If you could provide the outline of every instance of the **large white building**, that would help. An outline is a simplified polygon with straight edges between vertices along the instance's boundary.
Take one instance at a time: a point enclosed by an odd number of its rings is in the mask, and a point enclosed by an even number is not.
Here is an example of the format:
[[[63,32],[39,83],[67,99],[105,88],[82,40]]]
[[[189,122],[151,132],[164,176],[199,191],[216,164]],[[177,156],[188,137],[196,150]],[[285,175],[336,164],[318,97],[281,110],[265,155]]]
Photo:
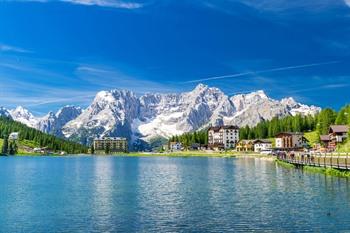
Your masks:
[[[211,148],[226,149],[230,149],[235,148],[236,145],[239,140],[239,128],[236,126],[229,125],[227,126],[210,127],[208,130],[208,147]]]
[[[108,146],[109,153],[120,152],[128,152],[128,143],[126,138],[120,137],[104,137],[100,138],[95,138],[93,144],[95,151],[105,151]]]

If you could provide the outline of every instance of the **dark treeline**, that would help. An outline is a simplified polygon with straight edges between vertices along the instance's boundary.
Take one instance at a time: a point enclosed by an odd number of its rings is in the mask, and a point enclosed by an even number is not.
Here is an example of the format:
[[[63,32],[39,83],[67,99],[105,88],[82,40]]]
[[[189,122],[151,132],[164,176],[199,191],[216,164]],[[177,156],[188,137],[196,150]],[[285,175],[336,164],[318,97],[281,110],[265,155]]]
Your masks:
[[[253,127],[248,126],[240,128],[240,139],[258,139],[271,138],[275,137],[277,133],[284,132],[303,132],[316,131],[320,135],[324,134],[328,134],[329,126],[333,124],[350,125],[350,104],[341,109],[338,113],[332,109],[328,108],[323,109],[320,113],[314,116],[309,115],[307,116],[298,115],[294,116],[289,116],[282,118],[275,117],[271,120],[262,122]],[[193,143],[207,144],[207,131],[203,130],[199,132],[187,133],[180,136],[175,136],[170,139],[170,141],[177,141],[189,146]]]
[[[52,135],[47,134],[35,129],[29,127],[23,124],[4,117],[0,117],[0,138],[4,139],[8,137],[11,132],[19,132],[19,140],[29,140],[34,142],[41,147],[46,147],[54,151],[64,151],[71,154],[83,153],[87,153],[88,149],[86,146],[56,137]]]
[[[174,136],[169,139],[169,142],[181,142],[182,144],[185,148],[190,147],[193,143],[197,143],[203,145],[208,143],[208,141],[207,130],[200,130],[202,131],[197,131],[183,134],[178,136]]]
[[[338,113],[332,109],[328,108],[323,109],[320,113],[314,116],[303,116],[299,115],[295,116],[290,116],[279,119],[280,118],[273,118],[272,120],[259,123],[257,126],[251,128],[249,127],[244,127],[240,129],[240,139],[272,138],[273,137],[280,132],[303,132],[316,131],[318,135],[328,134],[329,126],[333,124],[344,125],[350,125],[350,104],[341,109]]]
[[[299,115],[295,116],[289,116],[282,118],[274,118],[268,121],[264,121],[260,123],[254,127],[250,127],[246,126],[247,127],[240,128],[240,139],[256,139],[260,138],[262,139],[267,138],[271,138],[275,137],[277,133],[284,132],[300,132],[315,131],[317,124],[317,116],[304,116]]]

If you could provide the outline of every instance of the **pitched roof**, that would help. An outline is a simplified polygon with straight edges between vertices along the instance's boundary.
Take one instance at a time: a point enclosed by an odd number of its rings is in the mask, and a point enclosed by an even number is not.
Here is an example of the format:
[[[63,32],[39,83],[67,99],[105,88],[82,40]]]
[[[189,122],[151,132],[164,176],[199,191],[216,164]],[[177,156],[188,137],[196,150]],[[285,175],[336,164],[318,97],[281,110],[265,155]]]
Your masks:
[[[267,143],[271,144],[273,143],[269,140],[267,139],[257,139],[253,141],[255,142],[253,143],[260,143],[258,142],[263,143]]]
[[[330,128],[330,133],[345,133],[349,131],[349,126],[345,125],[331,125]]]
[[[320,140],[323,141],[330,141],[330,136],[328,135],[320,135]]]
[[[212,127],[208,128],[208,132],[210,130],[214,130],[212,131],[216,132],[220,130],[220,127],[218,126],[214,126],[216,127]]]
[[[221,128],[226,129],[239,129],[239,127],[234,125],[224,125],[226,126],[222,126]]]
[[[216,132],[220,130],[221,129],[239,129],[239,127],[234,125],[225,125],[223,126],[216,126],[210,127],[209,126],[208,131],[211,130],[215,131]]]

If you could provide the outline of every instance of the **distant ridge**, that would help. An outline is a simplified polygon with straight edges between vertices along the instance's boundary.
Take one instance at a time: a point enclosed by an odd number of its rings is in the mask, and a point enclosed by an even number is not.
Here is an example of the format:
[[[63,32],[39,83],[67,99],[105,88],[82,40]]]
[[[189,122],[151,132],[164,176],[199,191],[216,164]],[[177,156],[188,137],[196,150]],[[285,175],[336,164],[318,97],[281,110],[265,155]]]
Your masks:
[[[175,94],[148,94],[138,97],[131,91],[124,90],[99,91],[92,103],[83,111],[80,107],[68,106],[61,109],[55,114],[51,112],[44,117],[39,118],[35,117],[27,110],[21,107],[11,110],[0,108],[0,114],[11,116],[14,120],[18,121],[47,133],[62,137],[76,140],[82,143],[89,143],[94,137],[106,135],[111,136],[122,136],[128,138],[131,143],[149,142],[158,137],[166,138],[203,128],[212,125],[232,124],[240,126],[254,126],[260,122],[275,117],[282,117],[292,115],[313,115],[319,112],[321,108],[302,104],[289,97],[281,100],[275,100],[267,96],[265,92],[261,90],[245,94],[240,94],[230,97],[226,95],[218,88],[200,84],[192,91]]]

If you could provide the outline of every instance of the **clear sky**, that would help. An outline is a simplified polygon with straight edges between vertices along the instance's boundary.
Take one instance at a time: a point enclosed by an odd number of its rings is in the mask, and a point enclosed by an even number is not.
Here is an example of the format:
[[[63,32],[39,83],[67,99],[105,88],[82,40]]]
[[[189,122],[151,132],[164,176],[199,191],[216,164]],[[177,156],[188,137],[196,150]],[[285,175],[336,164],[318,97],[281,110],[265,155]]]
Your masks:
[[[218,87],[229,95],[263,89],[272,98],[292,97],[301,102],[325,107],[329,106],[337,109],[350,101],[350,0],[172,0],[146,0],[142,1],[104,0],[0,0],[0,106],[11,108],[21,104],[37,114],[42,114],[68,104],[86,106],[90,103],[97,91],[112,89],[129,89],[140,95],[146,92],[177,92],[190,90],[200,83]]]

